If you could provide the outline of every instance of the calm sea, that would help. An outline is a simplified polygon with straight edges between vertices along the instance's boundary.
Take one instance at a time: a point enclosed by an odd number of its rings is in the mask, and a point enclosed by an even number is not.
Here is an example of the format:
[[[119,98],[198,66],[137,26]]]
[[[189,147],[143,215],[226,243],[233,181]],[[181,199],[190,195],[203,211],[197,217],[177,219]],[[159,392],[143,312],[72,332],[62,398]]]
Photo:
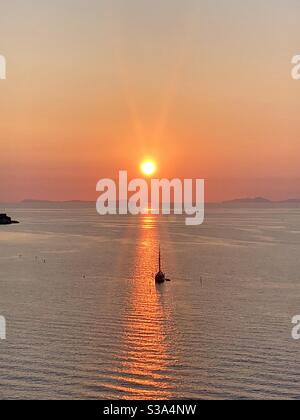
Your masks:
[[[198,227],[186,227],[181,217],[100,217],[91,209],[12,209],[8,212],[22,224],[0,227],[0,313],[7,319],[7,341],[0,341],[0,398],[143,399],[194,398],[200,399],[265,398],[300,398],[300,343],[291,339],[291,318],[300,312],[300,208],[258,208],[212,208],[207,211],[205,224]],[[172,281],[160,286],[154,285],[153,276],[157,269],[158,242],[162,247],[163,267]]]

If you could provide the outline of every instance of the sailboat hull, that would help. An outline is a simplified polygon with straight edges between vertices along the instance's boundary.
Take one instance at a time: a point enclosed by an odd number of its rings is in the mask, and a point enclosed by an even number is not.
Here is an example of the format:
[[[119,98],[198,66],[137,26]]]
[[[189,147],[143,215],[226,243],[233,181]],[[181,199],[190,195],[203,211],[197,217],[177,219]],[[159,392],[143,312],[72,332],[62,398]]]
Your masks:
[[[164,283],[166,281],[165,274],[161,272],[160,272],[156,274],[155,278],[155,282],[158,283]]]

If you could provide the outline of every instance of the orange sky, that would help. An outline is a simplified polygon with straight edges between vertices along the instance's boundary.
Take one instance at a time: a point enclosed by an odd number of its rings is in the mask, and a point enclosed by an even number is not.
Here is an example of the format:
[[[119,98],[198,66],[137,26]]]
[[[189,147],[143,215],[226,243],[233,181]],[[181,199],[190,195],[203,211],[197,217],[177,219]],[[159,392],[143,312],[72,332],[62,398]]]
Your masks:
[[[139,174],[138,169],[144,157],[150,156],[157,161],[160,177],[205,177],[207,181],[207,200],[212,201],[236,197],[262,195],[276,199],[300,197],[299,177],[300,131],[299,107],[300,83],[291,79],[291,57],[300,52],[299,21],[300,5],[298,0],[275,0],[271,2],[230,0],[226,1],[216,0],[166,0],[154,3],[148,0],[52,0],[12,0],[1,6],[0,27],[0,53],[6,56],[8,64],[8,79],[0,82],[0,174],[1,178],[0,201],[15,201],[29,198],[59,200],[77,199],[95,200],[95,184],[101,177],[115,177],[119,169],[128,169],[133,177]]]

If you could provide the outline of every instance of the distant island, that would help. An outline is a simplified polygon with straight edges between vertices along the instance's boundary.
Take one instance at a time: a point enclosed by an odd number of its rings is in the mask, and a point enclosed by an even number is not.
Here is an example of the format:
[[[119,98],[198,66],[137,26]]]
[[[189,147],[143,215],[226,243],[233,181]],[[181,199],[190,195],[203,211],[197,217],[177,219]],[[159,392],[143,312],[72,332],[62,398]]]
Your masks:
[[[254,197],[256,198],[247,197],[245,198],[234,199],[230,200],[224,201],[220,204],[227,205],[241,205],[254,204],[252,205],[259,204],[263,204],[267,205],[274,204],[280,205],[280,204],[284,205],[293,204],[300,204],[300,198],[282,200],[278,200],[278,201],[274,200],[270,200],[266,198],[262,197]]]
[[[8,225],[13,224],[17,224],[20,222],[14,221],[8,216],[6,215],[8,214],[0,214],[0,225]]]
[[[268,203],[272,203],[272,201],[262,197],[257,197],[255,198],[243,198],[231,200],[225,201],[224,200],[223,204],[248,204],[257,203],[261,204],[261,203],[265,204]]]
[[[300,199],[296,198],[297,199],[290,199],[282,201],[280,202],[283,203],[292,203],[290,204],[297,203],[295,204],[299,203],[300,205]]]

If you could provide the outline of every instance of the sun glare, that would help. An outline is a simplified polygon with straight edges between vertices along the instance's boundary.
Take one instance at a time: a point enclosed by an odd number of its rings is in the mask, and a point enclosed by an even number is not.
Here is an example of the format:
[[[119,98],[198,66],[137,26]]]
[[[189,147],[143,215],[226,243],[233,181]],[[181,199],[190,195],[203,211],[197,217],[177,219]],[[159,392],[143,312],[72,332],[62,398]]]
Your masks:
[[[141,170],[144,175],[149,176],[153,175],[155,173],[156,169],[156,165],[153,161],[149,160],[145,161],[141,164]]]

